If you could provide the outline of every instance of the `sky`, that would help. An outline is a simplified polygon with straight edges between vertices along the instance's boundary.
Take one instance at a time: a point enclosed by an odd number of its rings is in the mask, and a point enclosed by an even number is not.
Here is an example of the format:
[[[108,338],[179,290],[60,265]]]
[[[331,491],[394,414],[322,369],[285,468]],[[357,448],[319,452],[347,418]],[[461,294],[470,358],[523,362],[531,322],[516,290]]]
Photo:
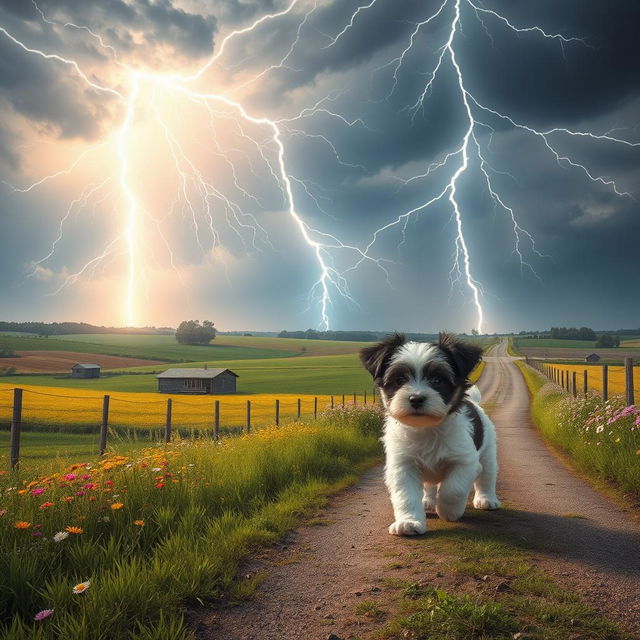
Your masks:
[[[635,0],[403,0],[36,0],[0,0],[0,320],[81,321],[110,326],[176,326],[184,319],[211,319],[220,330],[336,329],[501,332],[583,325],[601,329],[640,327],[640,43],[636,36],[640,6]]]

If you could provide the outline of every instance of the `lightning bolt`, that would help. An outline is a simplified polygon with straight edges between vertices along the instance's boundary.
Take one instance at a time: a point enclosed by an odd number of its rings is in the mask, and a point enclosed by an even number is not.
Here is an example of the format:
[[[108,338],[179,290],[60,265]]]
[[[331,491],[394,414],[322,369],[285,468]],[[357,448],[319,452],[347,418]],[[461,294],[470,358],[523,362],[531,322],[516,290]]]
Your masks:
[[[331,250],[345,250],[378,264],[382,261],[364,255],[358,247],[345,244],[333,235],[313,228],[300,215],[295,201],[293,183],[299,184],[318,206],[318,201],[309,190],[308,183],[291,175],[286,162],[285,136],[303,136],[321,141],[331,149],[337,162],[346,166],[364,168],[360,165],[346,163],[341,159],[334,143],[324,135],[307,133],[294,123],[304,119],[321,116],[332,118],[349,127],[366,125],[359,117],[351,120],[326,106],[333,98],[329,95],[291,118],[275,119],[250,114],[241,103],[222,93],[213,93],[189,88],[194,81],[202,79],[220,60],[232,39],[253,33],[264,24],[293,12],[299,0],[294,0],[283,10],[261,16],[248,26],[231,32],[222,41],[217,51],[194,73],[181,76],[155,73],[132,68],[121,61],[116,50],[104,38],[87,27],[70,22],[60,23],[48,18],[36,3],[32,1],[42,20],[51,26],[86,31],[126,73],[128,90],[124,92],[91,80],[78,61],[30,47],[1,27],[0,32],[25,52],[72,67],[79,78],[94,90],[117,96],[123,112],[121,123],[109,144],[114,144],[119,166],[117,176],[123,213],[122,233],[108,243],[100,254],[91,259],[77,272],[67,276],[57,292],[91,272],[124,241],[128,263],[123,316],[128,327],[137,324],[139,315],[136,305],[140,280],[144,279],[139,244],[141,215],[148,215],[156,226],[169,255],[171,265],[175,267],[174,255],[165,235],[161,233],[159,220],[145,211],[137,196],[131,173],[130,147],[136,123],[136,111],[146,106],[151,108],[164,135],[181,186],[177,196],[191,220],[197,242],[204,254],[209,253],[202,236],[202,223],[208,229],[212,248],[220,244],[220,234],[216,227],[213,201],[221,205],[227,226],[245,243],[244,233],[249,233],[252,248],[257,249],[257,237],[272,248],[266,231],[250,213],[207,178],[191,159],[160,114],[154,100],[160,92],[184,98],[206,109],[213,127],[217,118],[233,122],[242,141],[251,145],[281,191],[286,210],[304,242],[309,246],[319,268],[319,276],[310,289],[310,304],[315,299],[319,300],[322,329],[330,326],[329,310],[332,290],[355,304],[344,277],[332,264]],[[234,87],[235,91],[259,80],[275,69],[289,68],[286,63],[300,41],[302,30],[316,7],[316,2],[299,20],[295,38],[278,64],[269,66],[252,79]],[[62,237],[65,224],[77,204],[84,203],[100,189],[88,186],[79,199],[73,201],[59,223],[59,233],[47,255],[32,264],[33,272],[53,255]],[[85,150],[71,166],[44,177],[25,187],[11,187],[25,194],[62,175],[70,175],[98,146]],[[214,140],[220,155],[231,168],[233,187],[246,198],[259,205],[257,198],[240,184],[235,165],[217,141],[214,128]],[[267,135],[267,142],[245,130],[245,125],[253,125]],[[153,95],[149,104],[144,105],[142,95],[150,87]],[[247,150],[236,149],[248,159]],[[254,177],[258,175],[251,164],[251,172]]]
[[[514,238],[514,253],[519,259],[521,270],[528,269],[537,277],[535,270],[523,255],[523,244],[528,245],[529,251],[537,257],[548,257],[536,248],[535,239],[518,221],[516,212],[495,187],[491,174],[500,173],[491,167],[480,144],[477,133],[480,128],[490,130],[489,146],[495,129],[487,120],[499,120],[538,139],[559,166],[580,171],[590,181],[611,189],[617,196],[632,197],[630,193],[621,189],[613,179],[598,175],[569,155],[561,153],[553,142],[553,135],[590,138],[595,141],[638,147],[640,143],[629,141],[606,133],[602,134],[559,127],[543,131],[523,123],[480,102],[467,88],[464,71],[458,59],[457,52],[463,31],[463,6],[467,7],[480,23],[493,44],[492,33],[483,18],[493,19],[503,27],[523,36],[533,36],[558,42],[564,57],[566,45],[590,46],[581,38],[549,32],[536,25],[528,26],[515,25],[507,17],[468,0],[443,0],[434,13],[414,24],[407,43],[400,54],[375,70],[392,69],[391,86],[384,99],[388,101],[396,91],[403,66],[409,53],[416,47],[417,34],[428,25],[451,13],[445,40],[436,51],[437,60],[415,102],[404,109],[414,122],[419,113],[424,113],[425,103],[434,90],[434,84],[439,76],[445,73],[445,62],[449,62],[458,90],[466,121],[459,145],[440,160],[429,164],[425,171],[405,179],[398,179],[403,185],[427,179],[433,173],[449,168],[450,172],[448,182],[439,194],[400,214],[393,220],[376,229],[363,251],[363,256],[368,257],[382,233],[397,227],[401,230],[403,244],[408,221],[446,198],[450,204],[452,220],[455,228],[455,243],[451,276],[451,285],[463,279],[469,291],[476,311],[476,327],[479,333],[483,333],[484,313],[481,299],[483,291],[482,285],[473,274],[472,253],[464,232],[464,213],[458,197],[458,188],[461,179],[474,162],[484,178],[487,191],[496,209],[503,211],[508,217],[512,226]],[[359,6],[352,15],[348,23],[327,46],[331,46],[353,26],[359,14],[374,7],[380,0],[374,0],[368,4]]]
[[[465,222],[470,217],[459,198],[461,181],[473,168],[479,171],[494,208],[505,215],[513,231],[513,249],[522,269],[537,275],[527,256],[547,257],[537,249],[534,237],[520,223],[517,209],[500,191],[495,182],[496,171],[486,158],[497,123],[533,137],[562,169],[580,172],[586,179],[612,191],[618,197],[633,197],[612,179],[598,174],[574,157],[560,151],[558,139],[587,137],[595,143],[640,146],[610,132],[597,133],[558,127],[542,131],[497,110],[470,92],[459,56],[465,20],[478,20],[493,45],[492,28],[508,29],[522,38],[540,38],[557,42],[564,57],[568,46],[590,46],[581,38],[550,32],[536,25],[516,25],[506,17],[471,0],[438,0],[436,9],[423,19],[413,23],[398,55],[376,69],[375,73],[390,71],[390,87],[381,100],[390,101],[396,92],[407,57],[418,47],[418,35],[431,25],[443,23],[445,35],[435,52],[435,62],[414,102],[403,109],[412,124],[422,115],[441,75],[452,74],[465,120],[457,143],[422,171],[407,178],[395,178],[402,188],[408,184],[426,185],[432,176],[445,174],[445,184],[418,205],[391,218],[372,233],[362,246],[346,244],[334,235],[311,226],[303,216],[295,193],[303,193],[325,216],[334,217],[320,205],[322,187],[293,173],[288,165],[286,140],[298,137],[327,148],[338,165],[366,173],[366,167],[343,156],[328,135],[306,132],[304,122],[325,119],[340,126],[374,132],[362,117],[346,117],[334,106],[341,92],[330,93],[289,117],[269,118],[251,111],[237,94],[250,85],[265,80],[274,70],[297,72],[292,59],[317,8],[317,1],[292,0],[282,10],[262,15],[248,25],[227,34],[208,59],[193,72],[180,75],[153,72],[127,65],[106,38],[83,25],[52,20],[32,1],[43,22],[58,30],[72,29],[89,35],[109,56],[125,79],[114,86],[91,75],[74,59],[28,46],[0,25],[0,34],[26,53],[66,67],[93,92],[115,98],[120,109],[119,124],[106,140],[85,150],[70,166],[12,190],[27,194],[53,179],[71,174],[95,152],[111,147],[118,166],[105,177],[86,186],[60,219],[58,233],[47,255],[32,264],[34,271],[54,255],[69,217],[106,191],[106,187],[117,181],[119,195],[115,202],[122,218],[121,231],[105,244],[102,252],[64,280],[58,291],[96,270],[105,260],[119,251],[128,258],[123,315],[127,326],[139,323],[138,294],[145,277],[141,237],[141,219],[151,220],[178,275],[175,255],[162,225],[167,219],[180,215],[189,220],[198,245],[205,256],[223,243],[222,229],[232,231],[248,250],[274,249],[267,232],[252,212],[265,208],[244,180],[238,162],[243,161],[253,179],[274,183],[281,194],[283,208],[319,271],[309,293],[309,307],[318,304],[321,328],[329,329],[333,292],[356,305],[348,287],[348,275],[367,261],[382,270],[391,285],[386,265],[393,261],[373,255],[379,240],[386,233],[399,228],[404,243],[408,222],[439,203],[448,202],[455,238],[450,276],[452,286],[464,282],[476,312],[476,327],[481,334],[484,328],[483,287],[474,273],[473,244],[465,236]],[[198,88],[221,65],[233,40],[256,36],[259,30],[282,18],[297,20],[291,39],[279,61],[240,83],[218,92]],[[145,112],[150,113],[172,161],[178,187],[168,211],[162,218],[147,211],[139,195],[132,159],[135,135]],[[204,111],[208,118],[215,156],[230,171],[229,183],[223,187],[198,162],[181,141],[175,126],[163,115],[160,100],[181,100]],[[362,15],[388,0],[371,0],[356,7],[334,35],[323,34],[328,42],[319,49],[319,54],[347,38]],[[333,259],[345,253],[353,263],[339,270]],[[218,138],[219,121],[234,142]],[[489,132],[489,144],[483,145],[480,133]]]

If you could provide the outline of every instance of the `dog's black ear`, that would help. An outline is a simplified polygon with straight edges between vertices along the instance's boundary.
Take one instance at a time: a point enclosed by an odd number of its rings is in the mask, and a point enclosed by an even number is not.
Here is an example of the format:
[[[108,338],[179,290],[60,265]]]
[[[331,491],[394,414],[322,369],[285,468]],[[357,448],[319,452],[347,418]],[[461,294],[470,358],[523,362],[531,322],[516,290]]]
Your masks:
[[[451,333],[441,332],[439,335],[438,347],[445,352],[457,375],[466,379],[474,368],[481,361],[483,351],[481,347],[461,340]]]
[[[360,360],[372,376],[376,384],[380,385],[385,371],[392,356],[395,351],[407,341],[403,334],[396,333],[386,337],[379,343],[373,346],[363,348],[360,352]]]

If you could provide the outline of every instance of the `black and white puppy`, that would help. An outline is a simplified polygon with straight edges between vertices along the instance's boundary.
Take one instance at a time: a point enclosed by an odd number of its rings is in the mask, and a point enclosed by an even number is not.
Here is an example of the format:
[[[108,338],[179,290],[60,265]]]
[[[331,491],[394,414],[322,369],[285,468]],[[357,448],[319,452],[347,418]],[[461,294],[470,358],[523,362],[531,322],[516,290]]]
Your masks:
[[[479,405],[480,394],[467,377],[482,358],[482,348],[466,343],[447,333],[441,333],[437,343],[406,342],[404,335],[394,334],[376,345],[362,349],[360,358],[378,386],[386,414],[383,440],[386,454],[385,480],[392,502],[395,520],[389,527],[389,533],[397,535],[412,535],[426,533],[425,511],[435,511],[441,519],[456,521],[463,515],[472,484],[475,488],[474,507],[480,509],[499,509],[500,503],[496,495],[497,460],[495,427]]]

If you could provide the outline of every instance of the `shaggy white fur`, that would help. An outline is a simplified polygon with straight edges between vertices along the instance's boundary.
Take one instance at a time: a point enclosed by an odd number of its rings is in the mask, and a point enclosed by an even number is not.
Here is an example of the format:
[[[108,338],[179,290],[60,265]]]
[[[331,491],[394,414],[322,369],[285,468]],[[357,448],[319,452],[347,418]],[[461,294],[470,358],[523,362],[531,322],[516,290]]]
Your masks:
[[[496,493],[497,460],[495,427],[479,404],[480,394],[477,387],[468,388],[467,375],[481,357],[481,350],[444,333],[439,344],[401,342],[402,336],[397,336],[395,345],[391,340],[363,350],[361,358],[376,380],[387,413],[383,439],[386,454],[385,481],[391,497],[395,520],[389,527],[389,533],[397,535],[413,535],[425,533],[427,529],[425,511],[435,511],[440,518],[450,521],[458,520],[464,513],[471,488],[476,489],[472,505],[478,509],[497,509],[501,506]]]

